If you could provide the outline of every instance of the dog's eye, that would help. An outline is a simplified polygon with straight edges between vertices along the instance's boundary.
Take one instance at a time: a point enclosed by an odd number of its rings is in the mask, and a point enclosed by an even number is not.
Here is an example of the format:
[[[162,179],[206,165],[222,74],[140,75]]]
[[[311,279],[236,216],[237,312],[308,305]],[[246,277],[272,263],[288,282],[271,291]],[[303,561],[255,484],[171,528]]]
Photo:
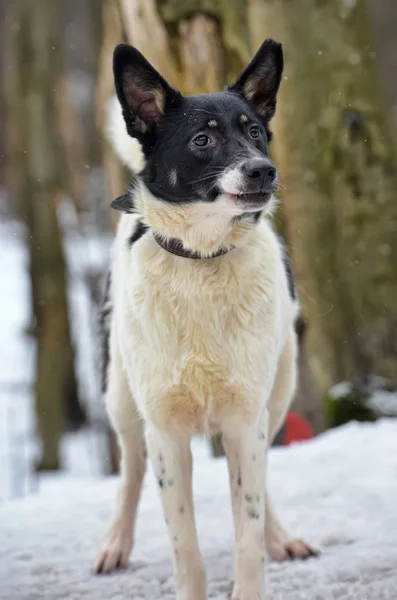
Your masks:
[[[202,147],[207,146],[211,142],[210,138],[206,135],[205,134],[201,134],[196,137],[195,137],[193,141],[196,146]]]
[[[256,139],[260,137],[260,131],[259,127],[255,126],[252,126],[249,130],[249,132],[250,136],[254,139]]]

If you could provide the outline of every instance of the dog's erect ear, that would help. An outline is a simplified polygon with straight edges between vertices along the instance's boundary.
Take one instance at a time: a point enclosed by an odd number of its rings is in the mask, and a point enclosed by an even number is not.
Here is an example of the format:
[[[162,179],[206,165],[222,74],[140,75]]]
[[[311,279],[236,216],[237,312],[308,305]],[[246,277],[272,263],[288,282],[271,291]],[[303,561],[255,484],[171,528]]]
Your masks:
[[[178,92],[173,90],[137,49],[127,44],[120,44],[115,49],[113,59],[113,68],[117,95],[122,107],[128,133],[136,138],[147,132],[151,131],[162,118],[167,105],[175,103],[180,96]]]
[[[118,197],[114,200],[111,203],[111,207],[116,210],[118,210],[125,213],[129,213],[129,214],[134,212],[134,204],[130,194],[129,195],[128,193]]]
[[[271,39],[267,39],[263,43],[257,53],[249,64],[239,75],[235,83],[229,87],[230,90],[241,94],[250,102],[254,104],[259,114],[267,120],[269,120],[274,116],[277,98],[277,94],[280,84],[284,64],[282,46],[281,44]]]

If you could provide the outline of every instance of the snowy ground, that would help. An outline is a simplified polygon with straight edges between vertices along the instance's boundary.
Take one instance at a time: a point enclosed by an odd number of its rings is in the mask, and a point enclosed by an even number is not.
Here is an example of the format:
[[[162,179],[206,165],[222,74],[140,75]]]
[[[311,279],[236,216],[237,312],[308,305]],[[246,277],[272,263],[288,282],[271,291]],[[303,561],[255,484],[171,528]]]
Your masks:
[[[301,563],[267,564],[267,587],[269,600],[325,600],[344,599],[367,600],[396,600],[397,593],[397,420],[383,420],[375,424],[350,424],[338,430],[331,431],[314,441],[285,449],[272,449],[270,457],[270,488],[279,512],[294,533],[307,539],[322,550],[322,557]],[[154,479],[150,472],[146,479],[138,523],[137,540],[131,566],[127,572],[105,577],[94,576],[89,569],[104,531],[114,498],[117,481],[106,479],[73,479],[63,476],[42,481],[38,495],[0,505],[0,599],[61,600],[105,599],[164,600],[173,598],[170,555]],[[210,460],[206,444],[198,441],[195,445],[195,492],[200,540],[208,571],[210,599],[227,599],[231,591],[233,538],[225,460]]]

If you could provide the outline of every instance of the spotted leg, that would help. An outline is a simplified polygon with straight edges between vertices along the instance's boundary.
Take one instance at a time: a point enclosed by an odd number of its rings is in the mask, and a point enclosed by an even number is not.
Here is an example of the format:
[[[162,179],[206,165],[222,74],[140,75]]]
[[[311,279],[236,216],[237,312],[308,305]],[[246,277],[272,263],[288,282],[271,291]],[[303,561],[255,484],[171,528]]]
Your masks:
[[[264,561],[265,547],[263,534],[265,517],[265,461],[268,424],[268,414],[267,409],[263,408],[260,417],[247,423],[240,423],[239,427],[223,432],[223,439],[228,462],[231,489],[236,541],[235,548],[235,583],[233,591],[232,600],[264,600]]]
[[[189,437],[180,436],[159,430],[149,424],[147,432],[147,443],[149,454],[157,480],[165,517],[173,552],[174,570],[177,600],[207,600],[205,571],[199,549],[196,530],[192,494],[192,462]]]

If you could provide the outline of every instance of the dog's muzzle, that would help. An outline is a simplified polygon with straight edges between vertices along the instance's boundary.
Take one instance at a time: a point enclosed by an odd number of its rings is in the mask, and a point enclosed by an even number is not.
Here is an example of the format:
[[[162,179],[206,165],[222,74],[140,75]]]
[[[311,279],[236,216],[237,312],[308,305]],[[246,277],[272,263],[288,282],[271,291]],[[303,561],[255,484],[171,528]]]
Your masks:
[[[277,171],[273,163],[266,157],[255,157],[246,160],[225,172],[221,177],[219,181],[219,186],[221,193],[226,194],[238,205],[241,204],[254,210],[260,210],[271,199],[272,193],[276,190],[278,182],[277,175]]]

